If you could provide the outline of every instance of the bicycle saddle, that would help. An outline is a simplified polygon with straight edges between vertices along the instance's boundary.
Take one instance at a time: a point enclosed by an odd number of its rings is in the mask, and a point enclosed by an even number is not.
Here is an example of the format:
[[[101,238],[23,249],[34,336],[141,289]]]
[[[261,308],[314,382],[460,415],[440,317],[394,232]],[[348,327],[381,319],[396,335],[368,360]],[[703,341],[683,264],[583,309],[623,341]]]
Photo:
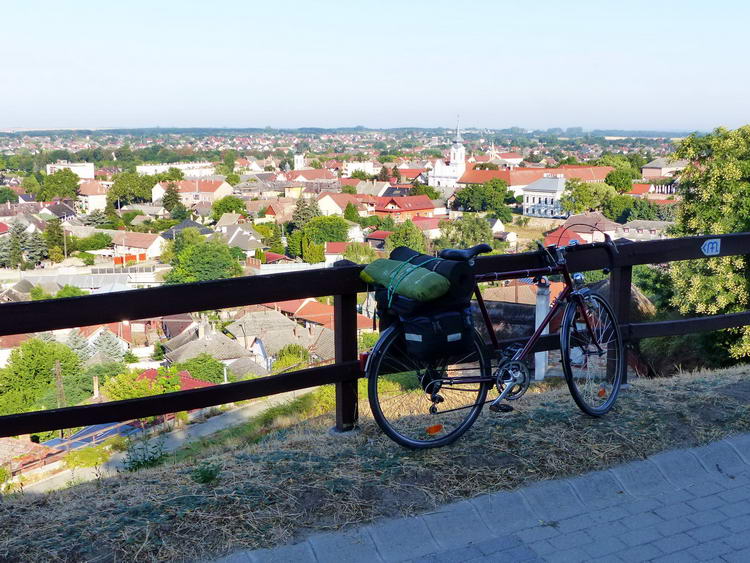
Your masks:
[[[448,260],[458,260],[469,261],[475,258],[477,255],[492,251],[492,246],[483,243],[466,249],[445,249],[439,252],[439,257]]]

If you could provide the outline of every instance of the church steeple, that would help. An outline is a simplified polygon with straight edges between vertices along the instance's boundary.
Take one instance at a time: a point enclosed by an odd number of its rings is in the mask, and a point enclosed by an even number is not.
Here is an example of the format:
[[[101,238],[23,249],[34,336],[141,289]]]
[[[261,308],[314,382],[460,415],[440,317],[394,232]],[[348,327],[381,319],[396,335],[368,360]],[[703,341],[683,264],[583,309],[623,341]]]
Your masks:
[[[460,133],[460,119],[458,115],[457,117],[456,132],[454,140],[454,144],[460,144],[464,141],[463,140]]]
[[[457,116],[456,132],[453,144],[450,150],[450,158],[449,160],[452,165],[456,165],[465,166],[466,152],[460,132],[459,118]]]

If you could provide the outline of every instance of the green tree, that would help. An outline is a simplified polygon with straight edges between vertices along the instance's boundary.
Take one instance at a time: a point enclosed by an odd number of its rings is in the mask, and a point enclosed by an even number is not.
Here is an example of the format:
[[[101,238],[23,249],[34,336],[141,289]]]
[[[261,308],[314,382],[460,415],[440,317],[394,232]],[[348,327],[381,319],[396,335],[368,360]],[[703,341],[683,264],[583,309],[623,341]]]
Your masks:
[[[355,170],[349,177],[353,178],[366,181],[371,179],[370,175],[369,175],[365,172],[362,170]]]
[[[174,392],[180,390],[180,382],[178,370],[173,367],[166,368],[162,367],[157,370],[157,376],[152,380],[141,376],[140,372],[134,371],[124,372],[109,379],[103,387],[103,394],[111,400],[123,400]]]
[[[84,296],[90,293],[75,286],[65,284],[55,295],[54,298],[66,298]]]
[[[354,195],[357,193],[356,187],[347,185],[344,185],[341,190],[342,192],[347,194]]]
[[[285,250],[285,247],[282,241],[282,235],[281,228],[278,224],[274,224],[271,236],[265,240],[265,244],[269,247],[269,251],[275,253],[280,254],[284,254]]]
[[[84,362],[91,357],[91,349],[87,340],[82,335],[78,329],[73,329],[66,339],[65,343],[72,351],[76,353],[82,362]]]
[[[492,245],[494,240],[491,228],[487,220],[475,215],[465,215],[459,219],[453,221],[447,220],[440,221],[439,225],[441,232],[441,237],[435,241],[437,247],[442,248],[465,248],[479,244],[484,243]]]
[[[63,379],[69,377],[80,371],[80,360],[76,354],[64,345],[56,342],[45,342],[35,338],[26,341],[12,351],[6,367],[0,370],[0,414],[9,414],[34,410],[38,402],[55,380],[55,363],[59,360]]]
[[[20,223],[14,223],[11,228],[9,233],[8,268],[16,268],[23,263],[23,252],[27,240],[27,236],[25,231],[26,227]]]
[[[200,380],[215,383],[222,383],[224,380],[224,364],[207,353],[203,353],[191,359],[173,366],[179,371],[187,371],[193,377]]]
[[[687,159],[691,164],[680,174],[680,191],[682,201],[677,210],[675,233],[679,235],[714,235],[750,231],[750,125],[733,130],[720,128],[705,136],[692,135],[680,142],[674,158]],[[750,262],[747,256],[730,256],[710,259],[671,262],[670,274],[674,288],[673,304],[686,314],[716,315],[744,311],[750,308]],[[722,342],[734,359],[750,357],[750,325],[741,328],[714,334],[714,338]]]
[[[315,244],[322,244],[326,242],[344,242],[348,240],[349,225],[344,218],[336,216],[321,216],[310,219],[303,229],[303,233]]]
[[[346,205],[343,215],[346,220],[354,222],[359,222],[360,218],[359,214],[355,205],[351,202]]]
[[[162,198],[162,205],[166,210],[171,212],[177,205],[181,205],[181,199],[175,182],[169,182]]]
[[[9,203],[18,203],[18,195],[11,189],[7,187],[0,187],[0,204]]]
[[[90,213],[82,218],[85,225],[96,227],[101,227],[108,223],[108,219],[104,211],[100,210],[95,210]]]
[[[313,264],[316,263],[324,262],[325,258],[324,251],[324,244],[316,244],[307,234],[303,234],[301,243],[302,247],[302,257],[305,262]]]
[[[158,181],[152,176],[141,176],[134,172],[122,172],[115,176],[113,184],[107,193],[107,201],[112,207],[116,202],[118,208],[127,204],[147,201],[151,200],[152,189]]]
[[[405,246],[422,253],[426,251],[426,245],[425,238],[421,231],[413,224],[411,220],[407,220],[399,225],[398,225],[390,236],[386,240],[386,250],[389,252],[400,246]]]
[[[391,175],[389,170],[386,166],[382,166],[380,171],[379,172],[376,177],[378,181],[384,181],[386,182],[390,180]],[[353,175],[352,175],[352,177],[357,177]],[[366,179],[368,178],[363,178]]]
[[[60,220],[56,218],[47,221],[45,230],[44,231],[44,239],[50,249],[54,247],[62,248],[64,244],[64,235]]]
[[[367,264],[375,260],[378,256],[376,251],[369,244],[354,242],[349,244],[343,254],[343,258],[359,264]]]
[[[303,233],[301,229],[293,231],[287,238],[287,247],[286,254],[289,256],[294,258],[302,256],[302,247]]]
[[[24,178],[21,185],[26,193],[33,194],[37,199],[41,199],[39,195],[42,189],[42,187],[35,175],[32,174]]]
[[[614,170],[607,175],[605,179],[605,183],[615,188],[621,194],[631,190],[633,177],[632,172],[629,168],[620,168]]]
[[[49,200],[55,197],[75,199],[78,195],[78,188],[80,177],[69,169],[65,168],[57,171],[45,177],[42,189],[39,195],[40,199],[45,200]]]
[[[437,200],[442,199],[442,195],[433,187],[419,182],[414,182],[412,190],[410,191],[410,195],[426,195],[432,200]]]
[[[45,241],[42,235],[38,231],[27,235],[23,249],[25,253],[27,261],[33,264],[38,264],[48,256],[48,249]]]
[[[94,341],[92,345],[94,353],[98,353],[106,357],[109,362],[121,362],[125,353],[125,351],[117,337],[111,332],[105,329],[100,332],[100,333]]]
[[[187,246],[179,250],[175,243],[175,251],[172,263],[172,269],[165,278],[165,282],[169,284],[212,280],[230,278],[242,274],[242,267],[232,255],[227,244],[221,240],[213,240],[204,240]]]
[[[483,184],[476,184],[470,185],[456,193],[456,203],[465,210],[478,212],[487,211],[493,211],[502,221],[511,221],[512,217],[511,213],[506,204],[507,201],[512,199],[512,194],[508,189],[507,183],[500,179],[494,179]]]
[[[595,183],[586,183],[577,178],[573,178],[566,181],[565,191],[561,199],[561,206],[563,210],[573,214],[577,214],[593,210],[598,210],[603,207],[607,200],[617,195],[616,190],[607,184]]]
[[[235,173],[231,173],[226,175],[225,180],[228,183],[232,186],[235,186],[241,182],[241,179],[239,175]]]
[[[173,220],[181,222],[189,218],[190,214],[188,210],[182,203],[177,203],[172,209],[169,217]]]
[[[292,215],[292,224],[295,229],[301,229],[313,218],[321,215],[319,208],[317,210],[312,207],[312,202],[308,203],[307,199],[299,198],[295,204],[295,208]],[[317,202],[315,202],[315,206],[317,206]]]
[[[243,215],[247,212],[244,201],[238,197],[229,195],[231,196],[226,196],[216,201],[212,205],[212,217],[214,221],[218,221],[224,213],[238,213]]]

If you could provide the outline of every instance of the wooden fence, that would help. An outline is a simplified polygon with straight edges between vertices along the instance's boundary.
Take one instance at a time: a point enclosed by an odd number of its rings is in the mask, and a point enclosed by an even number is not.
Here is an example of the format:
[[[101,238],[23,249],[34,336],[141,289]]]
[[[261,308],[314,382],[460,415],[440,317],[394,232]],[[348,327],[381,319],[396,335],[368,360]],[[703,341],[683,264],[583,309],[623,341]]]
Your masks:
[[[328,384],[336,385],[336,426],[339,431],[351,430],[357,422],[357,379],[362,376],[357,354],[356,294],[367,289],[358,276],[361,266],[349,266],[280,274],[238,278],[45,301],[0,304],[0,336],[43,331],[111,322],[309,297],[334,296],[335,322],[335,363],[236,383],[115,402],[17,414],[0,417],[0,437],[119,421],[195,409]],[[729,235],[690,237],[620,245],[610,276],[610,299],[618,315],[625,340],[717,330],[750,324],[750,311],[724,315],[698,317],[669,321],[631,323],[629,316],[632,266],[721,256],[750,254],[750,232]],[[540,256],[534,253],[483,257],[477,260],[477,272],[521,270],[543,266]],[[572,246],[567,257],[573,271],[595,270],[611,266],[603,244]],[[541,339],[534,351],[550,350],[558,346],[558,336],[549,334]]]

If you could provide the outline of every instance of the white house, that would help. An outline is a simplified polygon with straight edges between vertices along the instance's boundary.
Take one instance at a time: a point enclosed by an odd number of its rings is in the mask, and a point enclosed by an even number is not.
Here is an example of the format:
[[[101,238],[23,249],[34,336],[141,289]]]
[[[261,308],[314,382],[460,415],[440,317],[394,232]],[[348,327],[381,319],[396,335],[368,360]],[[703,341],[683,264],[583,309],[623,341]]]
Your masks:
[[[119,257],[123,257],[126,255],[134,255],[139,256],[144,255],[148,259],[158,258],[161,254],[166,240],[158,234],[133,232],[129,231],[119,231],[112,234],[114,256]]]
[[[565,217],[568,215],[562,209],[560,200],[565,191],[566,179],[563,174],[554,174],[550,173],[522,188],[523,202],[523,215],[535,217]]]
[[[200,202],[203,202],[211,204],[217,200],[234,193],[231,185],[225,181],[221,180],[183,180],[175,182],[182,204],[188,207]],[[152,189],[152,201],[156,202],[161,200],[166,192],[169,182],[161,182],[154,185]]]
[[[97,210],[103,211],[106,206],[107,187],[100,181],[91,180],[83,182],[79,187],[79,192],[78,201],[82,210],[86,213],[90,213]]]
[[[82,162],[78,163],[73,163],[63,160],[55,163],[46,165],[46,172],[48,176],[60,170],[68,169],[75,173],[81,180],[93,180],[95,177],[95,168],[93,163]]]
[[[347,205],[351,203],[357,208],[361,207],[359,201],[354,195],[343,193],[326,192],[320,195],[318,199],[318,207],[323,215],[343,215]],[[360,213],[360,215],[366,215],[366,212]]]

